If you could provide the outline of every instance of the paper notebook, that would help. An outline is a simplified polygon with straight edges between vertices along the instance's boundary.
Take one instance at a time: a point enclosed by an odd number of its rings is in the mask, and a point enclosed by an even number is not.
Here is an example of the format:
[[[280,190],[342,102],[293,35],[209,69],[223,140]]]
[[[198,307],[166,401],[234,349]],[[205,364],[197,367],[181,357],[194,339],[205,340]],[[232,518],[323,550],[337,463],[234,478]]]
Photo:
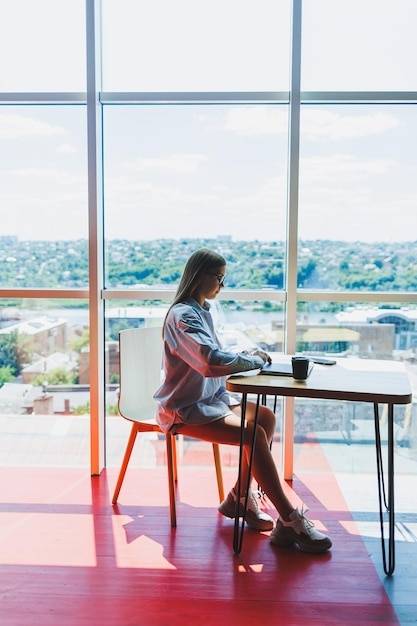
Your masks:
[[[260,369],[260,374],[282,376],[292,376],[292,366],[291,362],[274,362],[270,364],[265,364],[261,370]],[[307,376],[309,376],[312,370],[314,365],[313,361],[310,361],[309,363]]]

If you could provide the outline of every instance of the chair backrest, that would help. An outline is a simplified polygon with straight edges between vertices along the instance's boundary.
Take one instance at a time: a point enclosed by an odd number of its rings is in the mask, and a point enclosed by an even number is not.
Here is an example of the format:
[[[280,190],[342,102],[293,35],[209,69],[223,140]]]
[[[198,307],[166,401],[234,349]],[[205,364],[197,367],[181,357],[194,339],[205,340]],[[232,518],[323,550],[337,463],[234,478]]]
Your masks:
[[[152,396],[161,382],[162,352],[163,343],[162,338],[162,329],[158,327],[149,327],[123,330],[119,332],[120,391],[119,400],[119,410],[122,416],[134,421],[147,421],[155,418],[156,408],[156,403]]]

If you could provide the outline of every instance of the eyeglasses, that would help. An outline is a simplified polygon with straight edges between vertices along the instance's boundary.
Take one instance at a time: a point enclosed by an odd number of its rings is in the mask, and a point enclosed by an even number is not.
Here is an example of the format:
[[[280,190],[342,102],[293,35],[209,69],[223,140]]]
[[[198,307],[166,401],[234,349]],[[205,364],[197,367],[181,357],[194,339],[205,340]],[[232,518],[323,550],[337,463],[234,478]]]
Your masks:
[[[226,275],[213,273],[209,272],[207,272],[205,273],[216,277],[220,286],[224,286],[225,276]]]

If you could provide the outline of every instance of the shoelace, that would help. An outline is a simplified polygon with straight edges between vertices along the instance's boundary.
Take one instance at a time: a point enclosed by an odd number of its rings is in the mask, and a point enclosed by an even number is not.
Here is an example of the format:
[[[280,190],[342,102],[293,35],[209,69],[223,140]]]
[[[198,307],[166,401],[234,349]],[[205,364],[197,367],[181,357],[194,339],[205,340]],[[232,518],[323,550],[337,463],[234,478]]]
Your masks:
[[[254,490],[251,488],[249,488],[248,501],[253,501],[254,505],[256,504],[257,506],[256,497],[258,497],[260,498],[260,495],[258,495],[258,491]],[[245,491],[243,494],[241,493],[240,499],[242,503],[245,499],[246,495]]]
[[[259,511],[259,505],[257,500],[262,500],[262,493],[259,491],[250,489],[249,493],[248,502],[248,507],[250,502],[252,504],[252,508],[257,512]]]
[[[300,516],[299,520],[301,524],[302,522],[308,532],[310,532],[314,527],[314,523],[312,522],[307,518],[305,516],[309,509],[307,506],[305,509],[303,504],[300,511],[299,512]]]

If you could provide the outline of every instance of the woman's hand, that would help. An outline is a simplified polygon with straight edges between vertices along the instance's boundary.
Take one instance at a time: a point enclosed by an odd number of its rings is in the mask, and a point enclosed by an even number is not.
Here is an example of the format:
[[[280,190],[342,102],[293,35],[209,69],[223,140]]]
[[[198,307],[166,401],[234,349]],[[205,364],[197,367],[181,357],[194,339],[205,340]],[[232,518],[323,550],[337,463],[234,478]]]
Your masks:
[[[258,348],[253,350],[252,350],[248,353],[252,356],[259,356],[264,362],[265,363],[270,363],[273,361],[272,360],[268,353]]]

